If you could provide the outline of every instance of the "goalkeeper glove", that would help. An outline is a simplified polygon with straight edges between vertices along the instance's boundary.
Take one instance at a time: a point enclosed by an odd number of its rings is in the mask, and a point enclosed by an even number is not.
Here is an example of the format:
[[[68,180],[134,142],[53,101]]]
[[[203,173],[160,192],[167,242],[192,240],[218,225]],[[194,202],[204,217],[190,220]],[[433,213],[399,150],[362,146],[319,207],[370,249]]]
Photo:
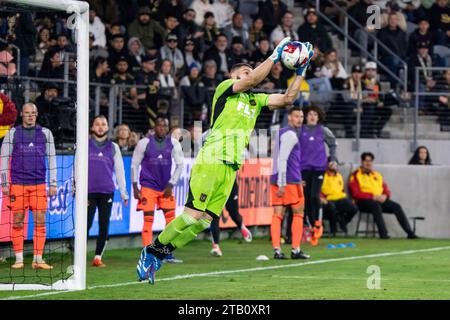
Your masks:
[[[299,77],[300,76],[304,77],[310,61],[314,54],[313,46],[308,42],[305,42],[304,44],[308,50],[308,58],[306,62],[298,68],[297,67],[296,73]]]
[[[290,37],[285,37],[285,38],[281,40],[274,50],[270,57],[274,63],[276,63],[280,61],[282,53],[284,48],[290,41],[291,40]]]

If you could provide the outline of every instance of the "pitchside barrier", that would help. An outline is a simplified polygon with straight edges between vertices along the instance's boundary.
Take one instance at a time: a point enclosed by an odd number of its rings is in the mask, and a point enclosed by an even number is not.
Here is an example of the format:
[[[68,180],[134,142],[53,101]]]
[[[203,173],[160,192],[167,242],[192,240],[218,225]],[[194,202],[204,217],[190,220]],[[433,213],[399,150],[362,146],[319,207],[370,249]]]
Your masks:
[[[392,199],[402,205],[408,217],[421,216],[425,217],[425,221],[421,221],[417,226],[417,232],[420,236],[432,238],[450,238],[450,191],[447,184],[450,179],[450,166],[427,166],[381,165],[376,167],[383,175],[392,192]],[[238,173],[240,211],[244,218],[245,224],[249,226],[258,226],[270,225],[272,213],[269,196],[270,176],[271,159],[248,160]],[[72,175],[71,170],[65,170],[59,178],[59,182],[57,195],[48,198],[47,224],[48,228],[47,239],[57,239],[73,237],[75,204],[73,200]],[[124,206],[116,184],[116,189],[110,222],[110,235],[125,235],[141,232],[143,222],[142,211],[136,211],[137,200],[134,199],[130,179],[131,156],[124,156],[124,164],[128,191],[131,196],[131,200],[129,206]],[[182,213],[188,190],[189,177],[194,159],[185,159],[185,166],[179,182],[174,189],[177,204],[176,211],[177,216]],[[0,219],[0,238],[2,242],[10,241],[11,213],[8,207],[8,198],[1,196],[0,201],[2,209]],[[384,215],[391,235],[400,237],[405,236],[392,215]],[[357,164],[346,164],[339,168],[346,181],[352,171],[357,168]],[[165,225],[163,214],[155,214],[154,231],[161,231]],[[73,160],[72,156],[61,155],[57,157],[58,167],[64,167],[70,165]],[[28,215],[24,230],[28,230],[26,239],[32,239],[33,221],[32,215]],[[231,219],[221,219],[221,227],[226,228],[235,226]],[[94,223],[89,234],[94,237],[98,232],[98,224]],[[224,210],[224,215],[229,214]]]

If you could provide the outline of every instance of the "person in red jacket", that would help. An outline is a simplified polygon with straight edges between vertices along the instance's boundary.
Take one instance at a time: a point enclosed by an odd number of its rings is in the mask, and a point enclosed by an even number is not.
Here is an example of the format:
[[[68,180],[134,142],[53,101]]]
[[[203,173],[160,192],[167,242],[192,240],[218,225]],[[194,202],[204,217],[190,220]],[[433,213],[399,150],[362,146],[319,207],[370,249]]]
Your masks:
[[[17,110],[15,105],[11,99],[6,95],[0,92],[0,147],[4,137],[11,127],[14,125],[17,118]]]
[[[379,172],[373,170],[374,155],[370,152],[366,152],[361,155],[361,167],[357,170],[353,172],[349,180],[349,190],[360,211],[372,213],[381,239],[390,239],[386,228],[382,213],[393,213],[396,217],[404,231],[407,233],[408,239],[413,239],[417,238],[410,225],[401,205],[391,200],[391,192],[388,187],[382,176]]]

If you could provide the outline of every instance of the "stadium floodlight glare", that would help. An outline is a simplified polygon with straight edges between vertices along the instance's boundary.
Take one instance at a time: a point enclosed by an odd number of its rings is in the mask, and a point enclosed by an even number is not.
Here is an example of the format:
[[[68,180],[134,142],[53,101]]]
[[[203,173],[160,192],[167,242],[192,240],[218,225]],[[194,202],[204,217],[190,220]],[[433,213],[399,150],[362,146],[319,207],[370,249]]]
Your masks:
[[[63,0],[1,0],[0,4],[24,7],[31,11],[34,9],[46,9],[63,11],[71,15],[67,21],[70,26],[75,32],[77,51],[76,59],[77,75],[76,96],[77,116],[75,165],[76,187],[76,196],[75,200],[76,206],[74,239],[75,237],[74,252],[74,258],[73,273],[72,277],[66,280],[60,280],[50,285],[34,284],[0,284],[0,290],[84,290],[86,286],[87,208],[87,180],[88,156],[89,86],[89,7],[88,3],[83,1]]]

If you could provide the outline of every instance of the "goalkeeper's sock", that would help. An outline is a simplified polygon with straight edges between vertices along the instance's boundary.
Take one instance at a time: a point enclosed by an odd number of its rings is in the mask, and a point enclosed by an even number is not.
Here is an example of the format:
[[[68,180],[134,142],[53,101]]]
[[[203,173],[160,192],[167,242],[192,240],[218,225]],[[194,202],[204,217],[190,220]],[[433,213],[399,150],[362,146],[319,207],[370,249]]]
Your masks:
[[[46,238],[46,229],[45,225],[43,226],[35,226],[34,231],[33,241],[34,245],[34,254],[35,256],[39,255],[42,256],[44,250]]]
[[[24,230],[23,225],[20,227],[13,226],[12,228],[11,235],[11,239],[13,246],[14,252],[17,253],[23,253],[24,232]]]
[[[164,213],[166,225],[167,227],[175,218],[175,210],[171,210],[169,211]]]
[[[16,265],[18,263],[23,263],[24,259],[23,261],[23,252],[16,252],[15,255],[15,261]]]
[[[283,216],[280,214],[273,214],[270,230],[273,248],[280,248],[281,246],[281,227],[283,219]]]
[[[179,216],[172,221],[163,231],[157,238],[159,242],[163,245],[167,245],[173,241],[177,237],[186,229],[197,222],[197,219],[188,214],[184,212],[184,213]]]
[[[142,243],[144,247],[145,247],[152,243],[152,229],[154,218],[154,216],[144,216],[144,222],[142,232]]]
[[[303,233],[303,218],[304,218],[303,214],[293,214],[293,219],[291,228],[292,238],[292,248],[300,248],[301,241]]]
[[[191,241],[200,233],[209,227],[212,221],[205,218],[201,218],[201,219],[197,221],[197,222],[186,229],[179,235],[173,240],[172,239],[171,243],[175,248],[179,248],[183,247]]]

